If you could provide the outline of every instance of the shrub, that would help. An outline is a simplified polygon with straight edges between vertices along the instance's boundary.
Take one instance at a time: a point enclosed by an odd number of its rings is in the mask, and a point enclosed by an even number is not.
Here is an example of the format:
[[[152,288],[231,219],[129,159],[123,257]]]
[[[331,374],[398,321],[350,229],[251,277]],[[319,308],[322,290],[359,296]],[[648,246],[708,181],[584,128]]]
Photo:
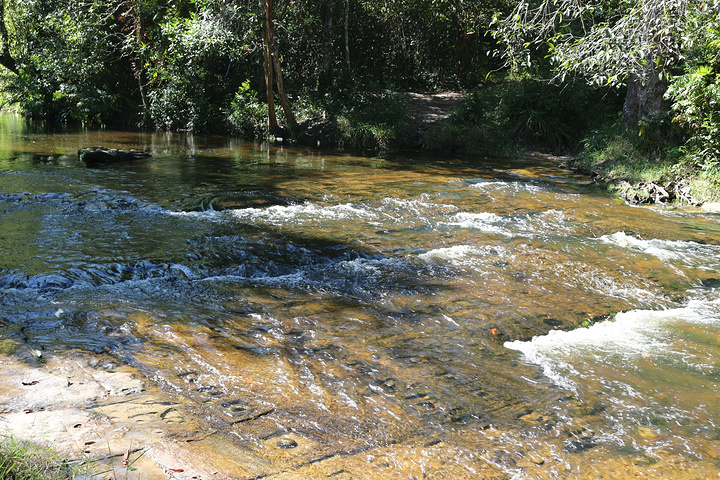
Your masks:
[[[380,93],[362,92],[352,89],[339,89],[332,94],[328,94],[326,98],[331,99],[326,105],[328,115],[337,120],[337,144],[343,148],[369,150],[383,150],[395,145],[405,124],[405,115],[406,109],[404,101],[398,96],[388,92]]]
[[[231,103],[229,121],[231,130],[236,132],[248,138],[261,137],[267,134],[268,105],[259,101],[257,97],[257,92],[251,89],[250,83],[247,79],[240,87]]]
[[[686,149],[697,165],[705,170],[717,170],[720,165],[720,28],[718,24],[720,13],[707,4],[693,13],[697,16],[691,37],[685,39],[689,47],[684,57],[681,74],[672,78],[670,86],[665,97],[672,102],[673,122],[682,127],[686,136]]]
[[[672,109],[676,115],[672,121],[682,126],[686,130],[688,137],[687,145],[699,164],[705,169],[716,168],[720,162],[720,74],[714,73],[711,66],[701,65],[688,72],[675,78],[668,91],[668,96],[674,100]]]

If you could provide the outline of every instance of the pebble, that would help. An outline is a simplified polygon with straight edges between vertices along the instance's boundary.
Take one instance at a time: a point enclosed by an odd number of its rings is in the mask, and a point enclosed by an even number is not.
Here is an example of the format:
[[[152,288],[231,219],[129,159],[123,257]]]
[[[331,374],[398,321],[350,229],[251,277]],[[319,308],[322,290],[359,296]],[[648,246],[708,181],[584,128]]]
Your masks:
[[[277,444],[276,444],[278,448],[285,449],[289,449],[296,448],[298,445],[296,441],[290,438],[284,438],[279,440],[278,440]]]

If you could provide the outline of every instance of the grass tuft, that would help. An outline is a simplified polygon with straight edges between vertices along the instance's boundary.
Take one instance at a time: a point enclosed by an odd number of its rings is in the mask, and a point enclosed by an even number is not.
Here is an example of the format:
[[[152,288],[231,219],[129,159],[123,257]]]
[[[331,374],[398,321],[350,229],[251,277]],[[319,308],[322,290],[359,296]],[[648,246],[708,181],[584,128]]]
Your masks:
[[[18,440],[10,435],[0,436],[0,478],[4,480],[67,480],[77,478],[83,471],[82,465],[78,465],[60,456],[51,448],[38,446],[28,442]]]

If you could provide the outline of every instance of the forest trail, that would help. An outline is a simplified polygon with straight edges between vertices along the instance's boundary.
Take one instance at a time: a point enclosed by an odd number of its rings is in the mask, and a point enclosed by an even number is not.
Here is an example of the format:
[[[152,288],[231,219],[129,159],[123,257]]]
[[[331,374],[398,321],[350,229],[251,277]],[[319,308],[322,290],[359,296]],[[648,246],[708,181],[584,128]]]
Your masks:
[[[465,98],[467,94],[462,92],[444,92],[432,94],[410,93],[403,94],[403,98],[407,103],[406,112],[408,124],[414,126],[418,131],[422,131],[447,119],[461,100]]]

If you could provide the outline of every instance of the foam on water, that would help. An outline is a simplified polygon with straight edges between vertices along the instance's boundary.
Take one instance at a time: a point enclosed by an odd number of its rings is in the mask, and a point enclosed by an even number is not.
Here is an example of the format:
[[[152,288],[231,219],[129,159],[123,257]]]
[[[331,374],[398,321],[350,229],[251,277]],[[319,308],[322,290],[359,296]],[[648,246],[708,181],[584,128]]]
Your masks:
[[[265,209],[251,208],[232,210],[231,215],[235,218],[245,221],[260,222],[276,225],[307,223],[313,224],[325,221],[339,221],[357,219],[375,219],[375,214],[366,209],[349,204],[341,204],[329,206],[321,206],[308,202],[307,203],[284,206],[272,206]]]
[[[445,262],[455,266],[477,268],[487,264],[499,261],[500,257],[505,257],[507,253],[505,248],[501,246],[496,246],[484,245],[480,246],[468,245],[456,245],[456,246],[433,249],[418,255],[419,259],[428,263]]]
[[[457,212],[458,207],[452,204],[437,203],[426,201],[425,196],[421,194],[420,199],[403,199],[392,197],[387,197],[382,200],[382,206],[396,212],[407,212],[416,215],[440,215]]]
[[[479,230],[486,233],[496,234],[511,237],[513,236],[512,232],[505,227],[506,221],[500,216],[496,214],[488,212],[474,213],[462,212],[453,216],[446,222],[441,222],[440,225]]]
[[[456,246],[433,249],[427,252],[420,254],[418,257],[426,261],[438,259],[437,260],[453,261],[462,260],[469,256],[480,255],[485,251],[485,247],[479,247],[467,245],[456,245]]]
[[[300,204],[284,205],[276,205],[265,208],[247,208],[217,211],[213,210],[183,212],[167,212],[172,215],[222,222],[232,219],[250,223],[270,224],[279,226],[283,225],[316,224],[328,221],[342,221],[358,219],[365,220],[375,219],[377,214],[365,208],[349,204],[341,204],[329,206],[322,206],[309,202]]]
[[[601,242],[653,256],[665,262],[674,263],[704,270],[713,270],[720,267],[720,246],[704,244],[690,241],[674,241],[651,239],[647,241],[620,231],[610,235],[605,235],[599,238]]]
[[[613,298],[627,299],[634,302],[636,306],[661,306],[667,303],[661,292],[629,275],[623,275],[583,261],[558,261],[554,259],[547,261],[541,258],[547,254],[542,250],[529,245],[522,245],[513,247],[497,245],[470,245],[464,244],[430,250],[418,255],[418,259],[432,265],[444,264],[469,270],[475,274],[486,275],[492,273],[493,277],[512,274],[517,271],[532,271],[542,267],[545,276],[527,281],[536,284],[545,289],[549,278],[566,286],[566,291],[575,290]]]
[[[453,215],[448,221],[442,222],[438,225],[477,230],[487,233],[502,235],[508,237],[522,236],[531,237],[539,235],[556,234],[560,233],[567,234],[572,233],[573,228],[567,221],[563,212],[559,210],[553,209],[545,211],[510,215],[500,215],[489,212],[472,213],[463,212]]]
[[[593,364],[600,363],[629,367],[639,358],[657,358],[658,362],[668,361],[668,356],[688,356],[673,334],[673,328],[683,324],[720,324],[720,306],[718,302],[698,299],[688,303],[685,307],[659,311],[639,310],[618,313],[613,319],[570,331],[551,331],[547,335],[535,337],[531,340],[506,342],[504,347],[521,352],[526,360],[541,367],[545,375],[561,387],[577,391],[577,382],[582,380]]]
[[[488,212],[458,212],[458,207],[450,203],[435,203],[422,196],[416,199],[404,199],[392,197],[386,197],[376,206],[349,203],[326,206],[319,205],[312,202],[288,205],[277,205],[265,208],[255,207],[220,211],[213,210],[185,212],[167,212],[171,215],[202,219],[217,222],[224,222],[232,219],[255,224],[268,224],[277,226],[292,225],[318,225],[330,222],[363,221],[373,225],[395,226],[422,224],[436,226],[440,228],[457,228],[474,230],[506,237],[525,236],[530,237],[541,235],[564,233],[572,233],[573,227],[561,210],[553,209],[544,211],[505,215]]]
[[[514,194],[520,192],[537,193],[543,191],[543,188],[539,185],[525,181],[513,181],[479,180],[470,180],[472,188],[480,190],[484,192],[495,191],[505,192]]]

